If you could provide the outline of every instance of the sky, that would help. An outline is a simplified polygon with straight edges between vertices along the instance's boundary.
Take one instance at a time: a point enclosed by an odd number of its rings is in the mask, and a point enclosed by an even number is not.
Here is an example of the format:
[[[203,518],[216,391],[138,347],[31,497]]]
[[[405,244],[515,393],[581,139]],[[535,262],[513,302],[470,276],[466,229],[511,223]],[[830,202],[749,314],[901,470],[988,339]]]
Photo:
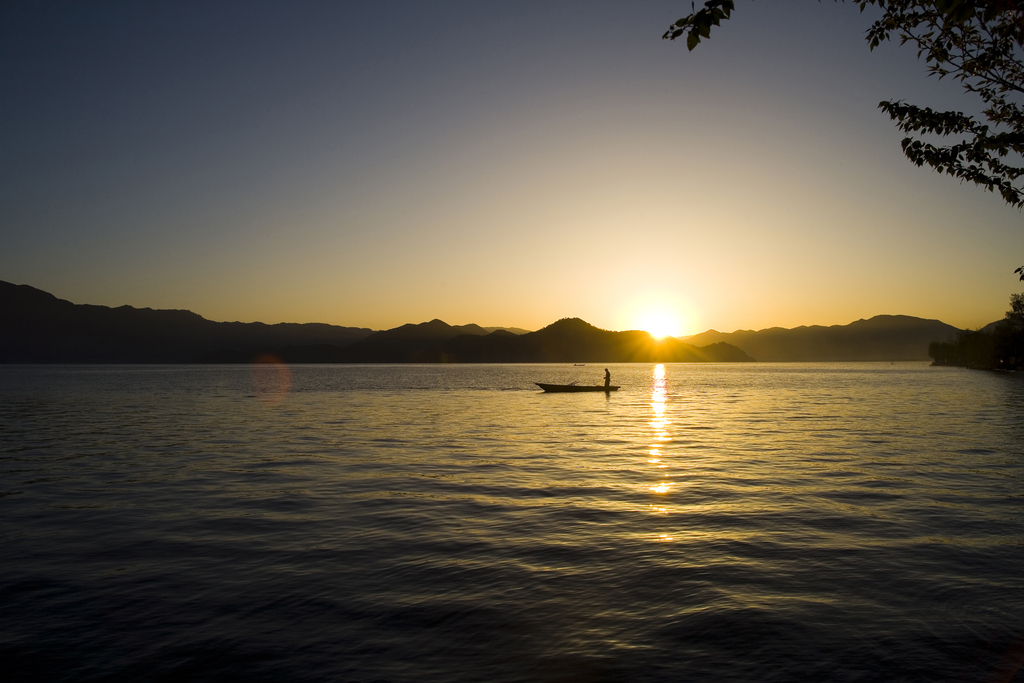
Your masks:
[[[695,50],[659,38],[670,23],[689,12],[689,1],[522,1],[510,2],[206,2],[2,3],[0,12],[0,280],[34,286],[76,303],[186,309],[216,321],[317,322],[382,329],[439,318],[449,323],[538,329],[562,317],[579,317],[607,330],[663,328],[673,334],[847,323],[880,314],[906,314],[973,329],[1003,317],[1011,293],[1024,289],[1012,270],[1024,263],[1024,215],[981,188],[914,166],[901,153],[902,135],[876,106],[884,98],[973,112],[978,106],[953,82],[931,79],[911,48],[888,45],[869,52],[863,36],[871,17],[852,6],[807,0],[738,1],[735,15]]]

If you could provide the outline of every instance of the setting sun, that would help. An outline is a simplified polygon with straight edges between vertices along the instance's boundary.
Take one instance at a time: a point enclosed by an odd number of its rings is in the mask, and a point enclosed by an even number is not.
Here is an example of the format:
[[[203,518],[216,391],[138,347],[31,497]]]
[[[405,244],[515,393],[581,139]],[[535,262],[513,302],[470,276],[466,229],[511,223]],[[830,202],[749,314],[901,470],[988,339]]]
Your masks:
[[[702,317],[699,311],[679,292],[665,290],[649,289],[636,292],[632,296],[622,299],[618,313],[620,329],[641,330],[648,332],[656,339],[662,339],[668,336],[677,337],[696,333]]]
[[[672,312],[666,311],[649,311],[640,318],[640,328],[648,332],[656,338],[663,338],[667,336],[674,336],[682,333],[682,324],[680,318]]]

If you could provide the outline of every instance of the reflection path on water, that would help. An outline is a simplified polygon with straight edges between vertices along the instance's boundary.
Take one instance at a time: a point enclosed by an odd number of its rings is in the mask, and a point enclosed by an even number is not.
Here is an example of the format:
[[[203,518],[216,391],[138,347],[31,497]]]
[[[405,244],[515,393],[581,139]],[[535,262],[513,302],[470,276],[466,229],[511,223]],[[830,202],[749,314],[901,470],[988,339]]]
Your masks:
[[[665,366],[657,363],[653,368],[651,378],[651,402],[652,416],[649,424],[652,430],[648,462],[657,470],[658,482],[650,487],[654,493],[659,494],[669,493],[674,483],[664,479],[665,471],[669,466],[664,461],[665,455],[664,450],[672,440],[668,431],[670,423],[666,414],[667,382]],[[651,504],[651,509],[658,513],[665,514],[669,512],[668,508],[662,505]],[[660,540],[669,541],[673,540],[669,534],[660,534]]]

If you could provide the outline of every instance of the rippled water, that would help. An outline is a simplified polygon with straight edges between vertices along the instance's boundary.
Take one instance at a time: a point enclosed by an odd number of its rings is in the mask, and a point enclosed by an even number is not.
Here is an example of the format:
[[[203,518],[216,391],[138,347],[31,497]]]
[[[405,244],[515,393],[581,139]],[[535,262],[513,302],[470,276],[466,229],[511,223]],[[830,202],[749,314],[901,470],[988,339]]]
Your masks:
[[[618,394],[541,394],[533,381],[600,383],[604,366],[519,365],[411,366],[0,367],[0,665],[14,680],[479,681],[1024,681],[1024,377],[907,364],[610,365]]]

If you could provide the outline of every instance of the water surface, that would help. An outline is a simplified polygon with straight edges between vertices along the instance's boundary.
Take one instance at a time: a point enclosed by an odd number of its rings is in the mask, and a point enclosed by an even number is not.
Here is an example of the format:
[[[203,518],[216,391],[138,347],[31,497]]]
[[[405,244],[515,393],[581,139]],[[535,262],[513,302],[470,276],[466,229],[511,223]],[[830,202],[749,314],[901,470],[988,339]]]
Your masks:
[[[384,366],[0,366],[0,659],[22,680],[471,681],[1024,681],[1024,547],[1024,378],[915,364],[861,364],[611,365],[614,394],[541,394],[533,381],[600,383],[604,366],[524,365]]]

